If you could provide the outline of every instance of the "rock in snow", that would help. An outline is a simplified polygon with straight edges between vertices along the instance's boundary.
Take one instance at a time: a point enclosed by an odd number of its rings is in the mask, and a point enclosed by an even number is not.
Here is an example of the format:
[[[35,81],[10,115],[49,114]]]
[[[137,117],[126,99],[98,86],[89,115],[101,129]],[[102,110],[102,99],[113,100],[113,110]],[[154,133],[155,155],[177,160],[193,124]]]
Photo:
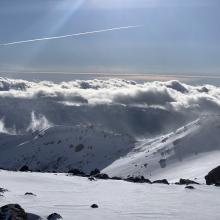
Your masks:
[[[22,166],[19,170],[19,171],[24,172],[30,171],[27,165]]]
[[[91,208],[98,208],[98,205],[97,204],[93,204],[92,203]]]
[[[26,192],[25,195],[30,196],[36,196],[34,193],[30,192]]]
[[[3,193],[9,191],[7,189],[1,188],[0,189],[0,193]]]
[[[216,185],[220,184],[220,166],[219,166],[215,168],[208,173],[205,177],[206,183],[207,185],[216,184]]]
[[[100,174],[100,170],[96,168],[97,169],[95,169],[90,172],[90,176],[94,176],[98,174]]]
[[[0,219],[3,220],[28,220],[27,217],[27,215],[23,208],[20,205],[16,204],[7,204],[9,205],[2,206],[0,209]]]
[[[163,179],[161,180],[156,180],[151,183],[155,184],[156,183],[161,184],[165,184],[169,185],[169,181],[168,183],[167,179]]]
[[[72,169],[68,171],[68,173],[76,176],[85,176],[85,173],[77,169]]]
[[[196,188],[193,186],[187,186],[184,188],[188,189],[192,189],[191,190]]]
[[[192,180],[186,179],[182,179],[182,178],[178,181],[180,182],[176,182],[177,185],[185,185],[194,184],[199,185],[199,183]]]
[[[56,213],[54,213],[50,214],[47,218],[49,220],[55,220],[62,219],[62,216],[60,214]]]

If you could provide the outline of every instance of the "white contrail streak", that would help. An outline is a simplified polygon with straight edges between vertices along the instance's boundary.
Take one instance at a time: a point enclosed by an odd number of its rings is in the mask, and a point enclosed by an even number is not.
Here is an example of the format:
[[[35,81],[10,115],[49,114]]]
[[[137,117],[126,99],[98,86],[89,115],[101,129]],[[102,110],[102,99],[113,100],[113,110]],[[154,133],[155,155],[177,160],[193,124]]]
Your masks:
[[[85,35],[95,34],[98,33],[114,31],[119,30],[135,28],[141,27],[141,25],[138,25],[134,26],[130,26],[118,27],[106,29],[97,30],[93,31],[77,33],[65,35],[50,37],[40,38],[25,40],[21,41],[17,41],[13,42],[5,43],[0,44],[0,46],[7,46],[21,44],[35,42],[39,41],[52,40],[66,38],[78,36]]]

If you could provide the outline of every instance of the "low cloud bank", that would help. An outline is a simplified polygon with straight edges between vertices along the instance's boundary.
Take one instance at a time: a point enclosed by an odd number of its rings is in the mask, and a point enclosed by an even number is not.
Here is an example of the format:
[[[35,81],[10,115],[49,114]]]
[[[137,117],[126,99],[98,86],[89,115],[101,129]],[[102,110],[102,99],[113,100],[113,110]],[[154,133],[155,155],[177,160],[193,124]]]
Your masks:
[[[0,124],[1,132],[15,127],[17,131],[23,132],[32,131],[43,129],[54,124],[65,125],[84,124],[88,123],[103,127],[118,132],[125,132],[134,135],[155,135],[161,132],[166,132],[200,116],[202,114],[219,114],[220,110],[220,88],[212,85],[198,86],[191,86],[178,81],[137,83],[133,81],[129,81],[116,79],[106,80],[70,81],[57,84],[52,82],[32,82],[21,80],[15,80],[4,78],[0,78],[0,118],[4,118],[4,126]]]

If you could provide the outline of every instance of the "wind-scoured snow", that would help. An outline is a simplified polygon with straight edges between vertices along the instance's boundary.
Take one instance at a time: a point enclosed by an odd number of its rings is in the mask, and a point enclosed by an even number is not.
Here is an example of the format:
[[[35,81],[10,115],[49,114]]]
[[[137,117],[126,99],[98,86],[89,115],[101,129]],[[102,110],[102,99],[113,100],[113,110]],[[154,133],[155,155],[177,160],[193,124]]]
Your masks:
[[[196,190],[185,189],[185,186],[171,185],[166,185],[136,184],[123,181],[103,180],[95,181],[91,182],[86,178],[67,176],[63,174],[31,173],[20,173],[0,171],[1,186],[9,190],[3,194],[4,196],[0,198],[0,206],[10,203],[18,203],[24,208],[26,212],[35,214],[44,219],[50,214],[55,212],[60,214],[64,220],[74,220],[72,219],[83,220],[87,219],[96,220],[114,220],[119,219],[123,220],[150,219],[159,219],[174,220],[178,219],[191,220],[195,219],[206,220],[218,220],[220,215],[219,210],[220,202],[219,198],[220,192],[218,187],[202,185],[195,186]],[[94,203],[98,205],[99,209],[93,209],[89,207]],[[23,195],[27,192],[31,192],[37,196]]]

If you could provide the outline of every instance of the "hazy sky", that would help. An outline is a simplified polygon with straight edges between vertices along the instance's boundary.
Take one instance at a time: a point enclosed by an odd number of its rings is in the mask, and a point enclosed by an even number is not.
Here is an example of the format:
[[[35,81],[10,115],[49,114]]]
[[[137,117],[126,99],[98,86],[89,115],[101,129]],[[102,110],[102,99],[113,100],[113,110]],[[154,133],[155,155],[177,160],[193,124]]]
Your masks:
[[[0,43],[4,43],[35,38],[48,37],[122,26],[133,25],[144,25],[140,28],[102,33],[72,38],[2,47],[0,47],[0,72],[6,71],[39,71],[76,72],[139,73],[205,73],[220,74],[220,0],[214,0],[113,0],[107,1],[99,0],[0,0]]]

